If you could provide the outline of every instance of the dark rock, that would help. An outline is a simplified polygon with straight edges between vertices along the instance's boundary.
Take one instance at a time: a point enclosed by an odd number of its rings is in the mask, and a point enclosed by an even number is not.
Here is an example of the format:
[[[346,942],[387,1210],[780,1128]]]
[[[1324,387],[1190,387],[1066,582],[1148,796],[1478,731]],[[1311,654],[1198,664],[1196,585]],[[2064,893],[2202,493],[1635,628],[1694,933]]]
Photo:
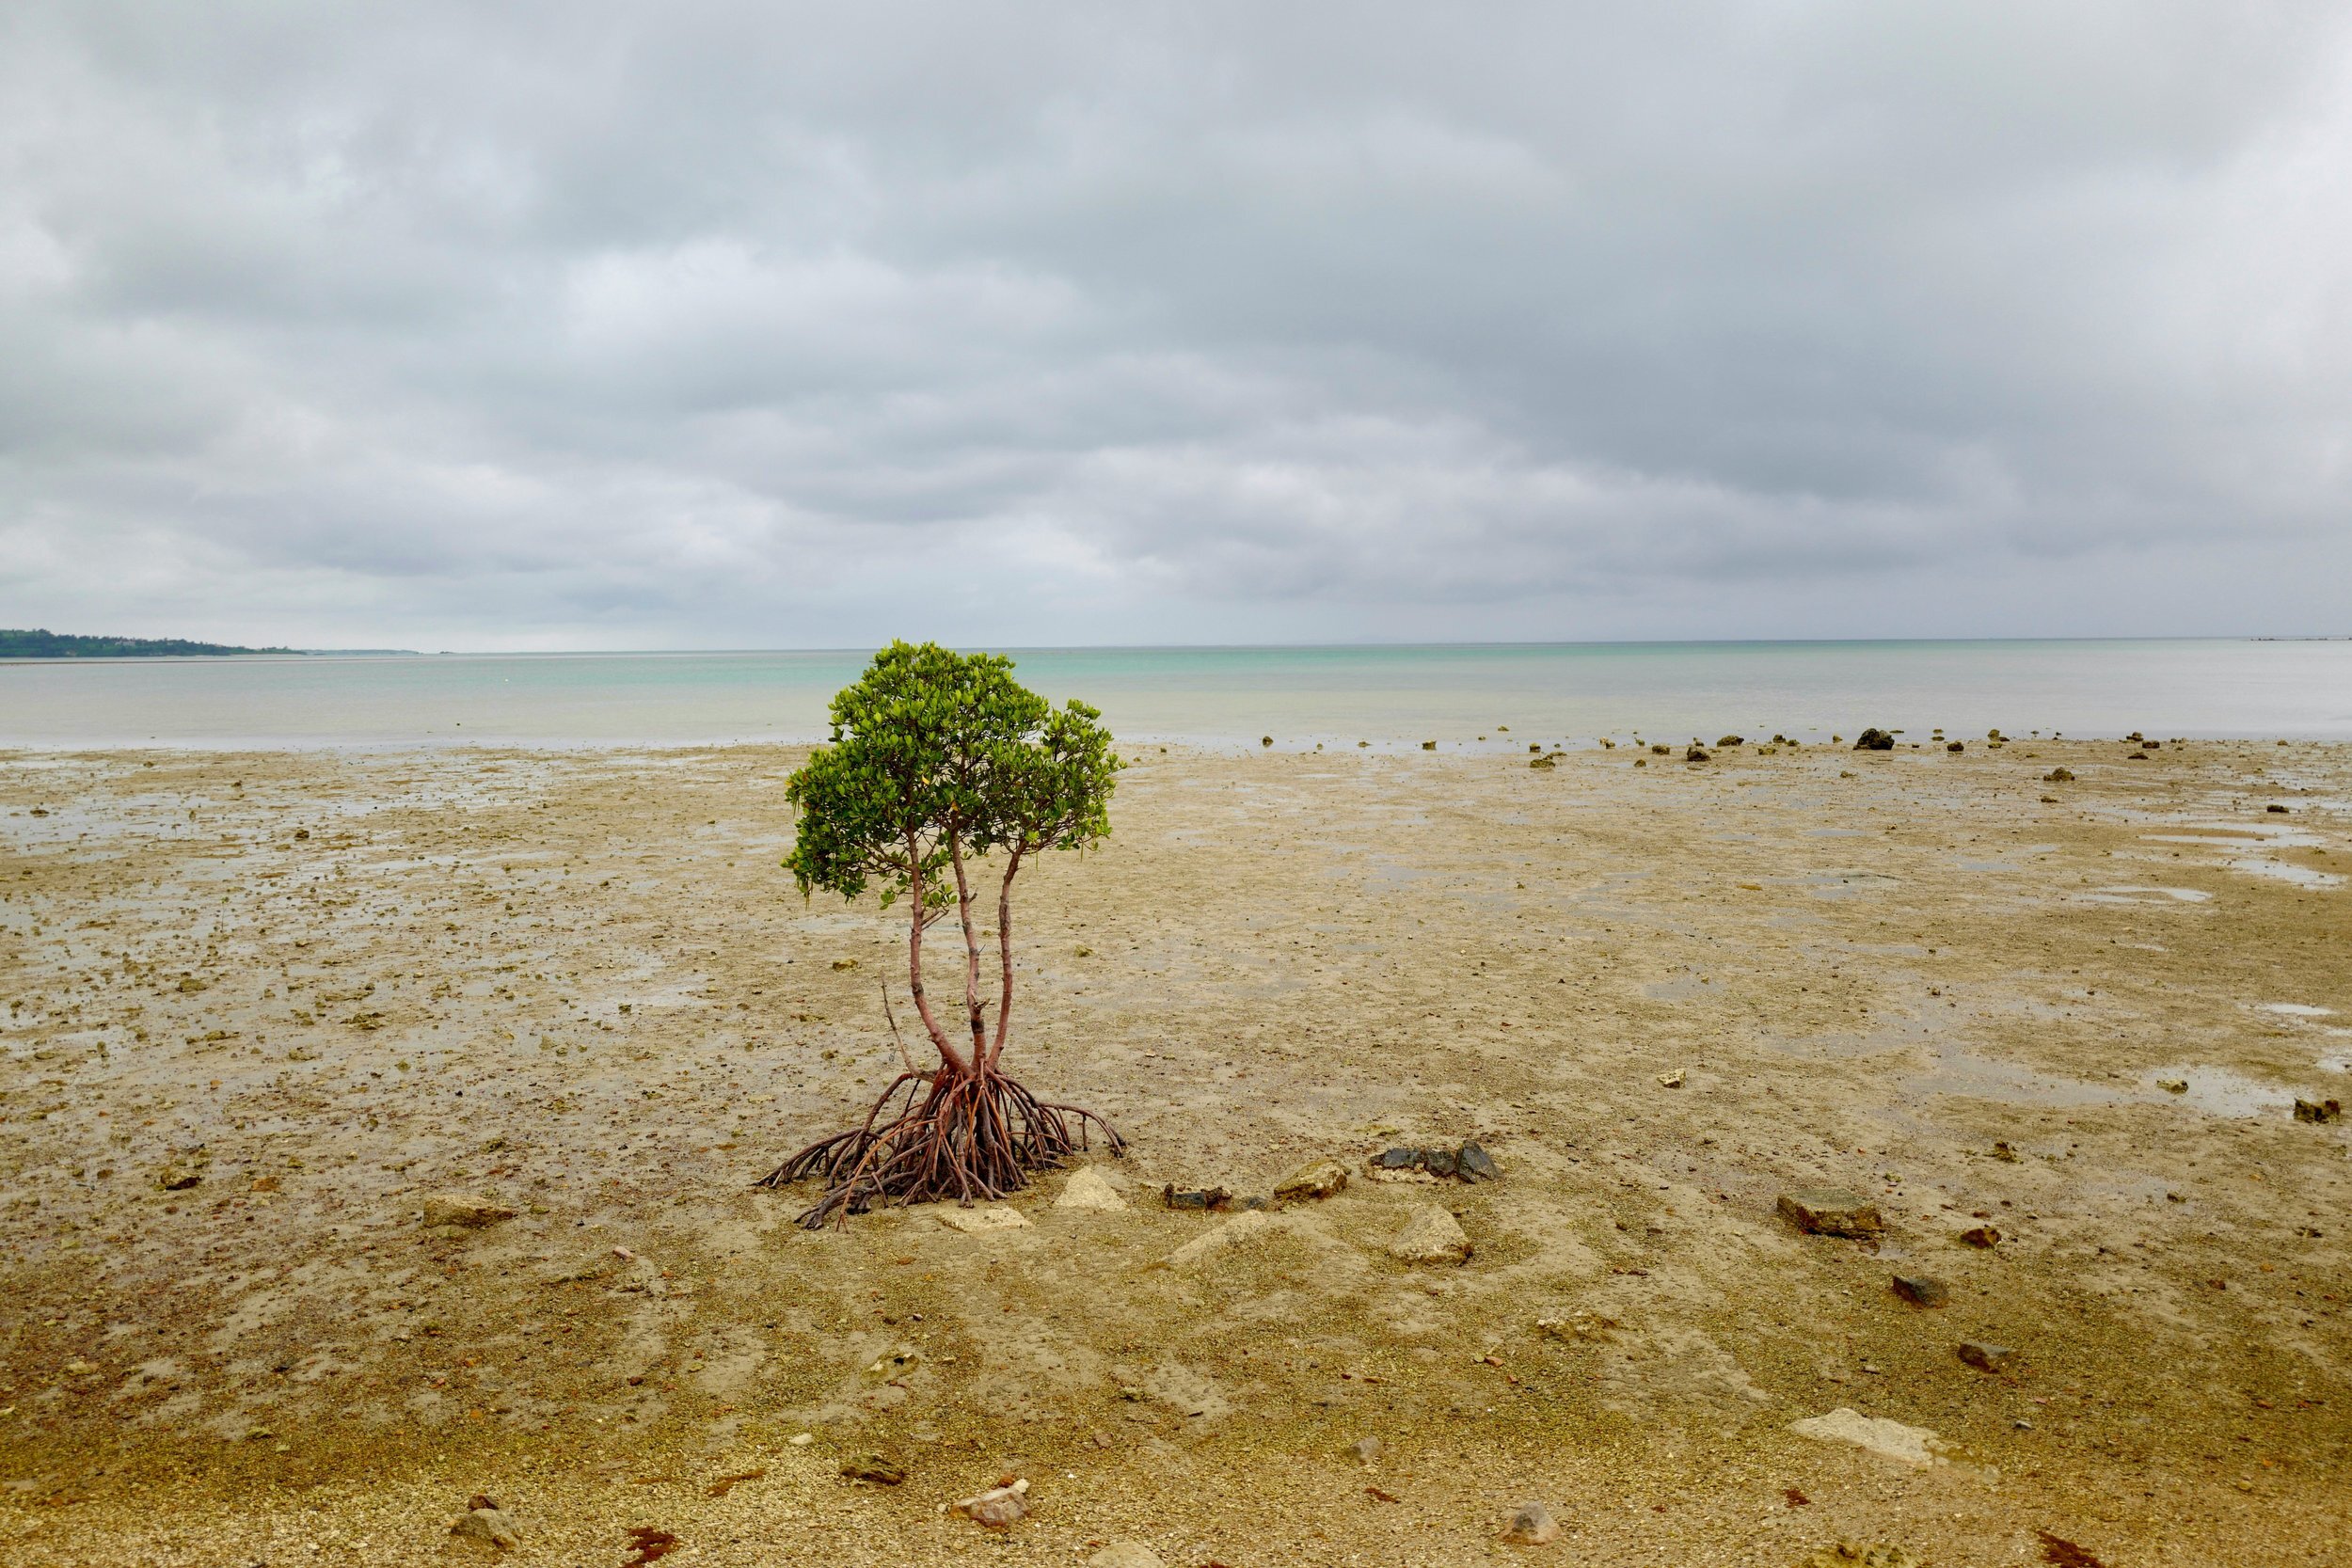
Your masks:
[[[2289,808],[2281,804],[2272,803],[2265,806],[2265,812],[2269,814],[2289,815]]]
[[[1995,1246],[2001,1239],[2001,1234],[1995,1227],[1989,1226],[1977,1226],[1960,1233],[1959,1240],[1963,1243],[1978,1248],[1990,1248]]]
[[[1704,763],[1711,760],[1711,754],[1700,747],[1693,744],[1685,752],[1686,762],[1696,763]]]
[[[1866,728],[1858,737],[1852,750],[1893,751],[1896,743],[1894,736],[1890,733],[1873,726]]]
[[[1965,749],[1964,742],[1954,740],[1947,743],[1946,747],[1947,752],[1954,753],[1963,752]]]
[[[2073,782],[2075,776],[2067,768],[2059,767],[2044,775],[2043,783],[2058,783]]]
[[[1719,749],[1724,748],[1737,747],[1744,744],[1744,738],[1738,735],[1726,735],[1720,737],[1716,743]]]
[[[2008,1347],[1975,1341],[1963,1341],[1957,1348],[1958,1356],[1964,1363],[1982,1371],[1996,1372],[2004,1370],[2016,1354]]]
[[[1470,1182],[1499,1180],[1502,1174],[1498,1162],[1475,1141],[1466,1141],[1456,1152],[1456,1171],[1461,1180]]]
[[[1648,747],[1652,754],[1663,756],[1671,754],[1671,749],[1668,745],[1661,743],[1653,743]]]
[[[1438,1179],[1452,1179],[1457,1174],[1457,1156],[1454,1150],[1443,1148],[1423,1148],[1418,1151],[1420,1167]]]
[[[1163,1197],[1166,1208],[1209,1211],[1222,1211],[1230,1205],[1232,1196],[1229,1190],[1222,1187],[1200,1190],[1178,1190],[1171,1183],[1163,1187]]]
[[[1374,1157],[1372,1164],[1375,1168],[1390,1170],[1406,1170],[1420,1166],[1422,1151],[1417,1148],[1402,1147],[1391,1147]]]
[[[2333,1098],[2314,1102],[2298,1097],[2294,1103],[2294,1117],[2299,1122],[2321,1124],[2337,1121],[2342,1116],[2342,1103]]]
[[[1915,1306],[1926,1308],[1943,1307],[1948,1301],[1948,1289],[1940,1281],[1925,1275],[1906,1275],[1898,1274],[1892,1276],[1891,1289],[1899,1297]]]
[[[1782,1194],[1777,1202],[1778,1212],[1805,1232],[1852,1238],[1870,1238],[1881,1234],[1884,1225],[1874,1204],[1858,1195],[1841,1190],[1807,1190]]]

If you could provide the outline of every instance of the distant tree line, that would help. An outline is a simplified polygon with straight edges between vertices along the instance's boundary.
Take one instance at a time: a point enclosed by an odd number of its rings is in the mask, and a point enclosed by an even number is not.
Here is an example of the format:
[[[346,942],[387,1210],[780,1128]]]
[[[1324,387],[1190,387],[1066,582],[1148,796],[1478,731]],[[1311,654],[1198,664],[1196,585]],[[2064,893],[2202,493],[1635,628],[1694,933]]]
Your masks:
[[[219,644],[179,639],[152,639],[58,634],[43,629],[0,629],[0,658],[69,658],[276,655],[294,654],[297,650],[283,647],[257,648]]]

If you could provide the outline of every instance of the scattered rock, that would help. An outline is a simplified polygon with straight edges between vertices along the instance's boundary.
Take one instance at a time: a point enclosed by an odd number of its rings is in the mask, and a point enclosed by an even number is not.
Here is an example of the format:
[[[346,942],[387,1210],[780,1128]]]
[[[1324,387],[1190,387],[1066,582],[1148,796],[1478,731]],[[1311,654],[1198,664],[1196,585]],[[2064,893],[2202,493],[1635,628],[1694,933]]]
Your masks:
[[[1686,1076],[1683,1069],[1676,1069],[1657,1076],[1657,1082],[1661,1088],[1677,1089],[1685,1085]]]
[[[1366,1436],[1356,1441],[1349,1449],[1359,1465],[1370,1465],[1376,1463],[1382,1457],[1386,1447],[1377,1437]]]
[[[2342,1116],[2342,1104],[2336,1098],[2314,1101],[2297,1097],[2294,1104],[2294,1117],[2298,1122],[2321,1124],[2338,1121]]]
[[[1963,1231],[1958,1239],[1962,1243],[1978,1248],[1992,1248],[2001,1241],[2001,1234],[1996,1227],[1989,1226],[1977,1226]]]
[[[2290,809],[2284,805],[2277,803],[2270,803],[2265,806],[2266,814],[2290,815]]]
[[[1114,1540],[1087,1560],[1087,1568],[1166,1568],[1163,1560],[1148,1546],[1133,1541]]]
[[[1778,1212],[1805,1232],[1850,1238],[1873,1238],[1883,1230],[1883,1222],[1874,1204],[1858,1195],[1844,1190],[1816,1189],[1785,1193],[1778,1198]]]
[[[2019,1157],[2012,1146],[2006,1141],[1995,1141],[1993,1147],[1993,1155],[1995,1159],[2008,1163],[2018,1163]]]
[[[1857,750],[1892,751],[1896,744],[1894,735],[1874,726],[1866,728],[1858,737],[1852,749]]]
[[[1502,1173],[1492,1156],[1474,1141],[1467,1141],[1456,1148],[1394,1146],[1375,1156],[1367,1166],[1375,1180],[1393,1181],[1428,1181],[1458,1179],[1466,1182],[1498,1180]]]
[[[1229,1206],[1232,1196],[1229,1190],[1220,1186],[1203,1190],[1179,1190],[1170,1183],[1163,1187],[1163,1197],[1166,1208],[1211,1211],[1223,1210]]]
[[[1279,1221],[1262,1211],[1246,1211],[1232,1217],[1219,1226],[1194,1238],[1172,1252],[1166,1260],[1171,1267],[1189,1268],[1216,1259],[1237,1243],[1267,1231],[1283,1227],[1291,1222]]]
[[[1996,1372],[2006,1370],[2015,1354],[2010,1348],[1983,1342],[1963,1341],[1957,1348],[1958,1358],[1967,1365],[1986,1372]]]
[[[977,1235],[1029,1227],[1032,1222],[1017,1211],[1004,1205],[986,1205],[968,1209],[953,1206],[945,1208],[939,1212],[940,1223],[946,1227],[967,1235]]]
[[[84,1359],[77,1358],[67,1361],[63,1366],[63,1372],[69,1376],[84,1376],[100,1370],[98,1366]]]
[[[156,1175],[156,1184],[159,1190],[169,1192],[186,1191],[200,1184],[203,1177],[199,1171],[180,1165],[166,1165]]]
[[[1502,1173],[1498,1163],[1475,1140],[1464,1142],[1456,1152],[1456,1175],[1466,1182],[1490,1181],[1500,1180]]]
[[[1694,763],[1704,763],[1711,760],[1711,754],[1699,746],[1692,745],[1686,752],[1686,762]]]
[[[674,1533],[657,1527],[628,1527],[629,1547],[633,1555],[622,1564],[622,1568],[645,1568],[659,1559],[667,1556],[680,1544],[680,1538]]]
[[[2075,777],[2071,770],[2063,767],[2058,767],[2043,776],[2043,782],[2053,784],[2074,782]]]
[[[888,1486],[898,1486],[906,1480],[907,1472],[903,1465],[882,1453],[869,1451],[844,1460],[839,1466],[839,1472],[844,1478]]]
[[[1535,1325],[1539,1332],[1549,1337],[1569,1342],[1599,1342],[1607,1340],[1620,1325],[1615,1319],[1589,1311],[1579,1311],[1565,1319],[1540,1319]]]
[[[274,1193],[279,1191],[281,1187],[280,1179],[275,1176],[263,1176],[253,1179],[248,1191],[255,1194]]]
[[[479,1228],[515,1217],[516,1211],[503,1206],[490,1198],[474,1195],[430,1195],[423,1201],[422,1219],[426,1227],[452,1226]]]
[[[2042,1547],[2043,1561],[2055,1568],[2106,1568],[2100,1559],[2079,1544],[2046,1530],[2037,1529],[2035,1533]]]
[[[1076,1171],[1065,1184],[1053,1206],[1057,1210],[1100,1212],[1119,1212],[1128,1207],[1123,1199],[1104,1176],[1090,1166]]]
[[[866,1373],[885,1381],[902,1376],[914,1370],[922,1361],[922,1352],[916,1347],[902,1345],[883,1354],[866,1368]]]
[[[836,972],[850,972],[859,969],[859,961],[854,958],[842,958],[831,961],[831,969]]]
[[[1025,1497],[1030,1485],[1026,1479],[1017,1479],[1009,1484],[996,1487],[949,1505],[947,1511],[989,1528],[1007,1528],[1026,1515]]]
[[[1745,744],[1743,736],[1735,734],[1721,736],[1716,743],[1718,749],[1736,747]]]
[[[1423,1151],[1418,1148],[1398,1147],[1387,1149],[1373,1158],[1366,1168],[1374,1180],[1391,1182],[1431,1183],[1438,1180],[1421,1166]]]
[[[477,1495],[466,1512],[450,1525],[450,1534],[459,1539],[486,1545],[501,1551],[511,1551],[520,1548],[521,1538],[513,1519],[486,1497]]]
[[[1942,1307],[1948,1303],[1948,1288],[1940,1281],[1925,1275],[1907,1275],[1899,1274],[1892,1276],[1891,1289],[1899,1298],[1916,1307],[1927,1308]]]
[[[1470,1241],[1449,1211],[1432,1202],[1417,1209],[1389,1245],[1390,1256],[1410,1263],[1460,1264],[1468,1261],[1473,1250]]]
[[[1953,740],[1947,743],[1946,749],[1947,752],[1954,753],[1963,752],[1965,749],[1964,743],[1958,740]]]
[[[1272,1195],[1279,1201],[1295,1202],[1325,1199],[1344,1189],[1348,1180],[1347,1167],[1337,1160],[1326,1158],[1313,1161],[1298,1168],[1276,1184]]]
[[[2187,1093],[2188,1084],[2185,1078],[2172,1077],[2155,1079],[2156,1086],[2167,1093],[2178,1095]]]
[[[1891,1419],[1868,1418],[1849,1407],[1839,1407],[1824,1415],[1791,1422],[1788,1431],[1818,1441],[1845,1443],[1917,1468],[1925,1468],[1944,1463],[1931,1449],[1938,1440],[1932,1430],[1908,1426]]]
[[[1543,1503],[1532,1500],[1518,1505],[1500,1536],[1502,1540],[1516,1544],[1536,1546],[1548,1544],[1557,1540],[1561,1532],[1559,1526]]]
[[[1800,1568],[1919,1568],[1918,1560],[1903,1548],[1886,1543],[1863,1544],[1841,1541],[1834,1546],[1814,1553],[1804,1561]]]

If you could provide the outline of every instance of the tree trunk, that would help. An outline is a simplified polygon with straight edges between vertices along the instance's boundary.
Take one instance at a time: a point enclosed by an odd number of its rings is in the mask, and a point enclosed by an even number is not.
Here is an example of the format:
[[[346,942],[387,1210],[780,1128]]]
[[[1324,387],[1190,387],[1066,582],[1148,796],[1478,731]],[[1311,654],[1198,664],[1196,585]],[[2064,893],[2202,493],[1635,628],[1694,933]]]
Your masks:
[[[959,1074],[970,1071],[972,1064],[958,1053],[935,1018],[925,990],[922,962],[922,943],[925,922],[924,891],[919,846],[912,833],[908,835],[910,919],[909,958],[910,990],[919,1016],[934,1046],[949,1069]]]
[[[972,911],[972,895],[959,836],[950,832],[948,846],[955,877],[959,917],[965,946],[965,1005],[972,1041],[972,1059],[975,1064],[984,1064],[988,1057],[983,1006],[978,993],[979,946]]]
[[[1011,849],[1000,885],[998,906],[998,926],[1001,986],[995,1038],[986,1059],[992,1067],[1001,1058],[1008,1038],[1013,1000],[1014,970],[1010,890],[1022,862],[1022,848],[1016,844]]]

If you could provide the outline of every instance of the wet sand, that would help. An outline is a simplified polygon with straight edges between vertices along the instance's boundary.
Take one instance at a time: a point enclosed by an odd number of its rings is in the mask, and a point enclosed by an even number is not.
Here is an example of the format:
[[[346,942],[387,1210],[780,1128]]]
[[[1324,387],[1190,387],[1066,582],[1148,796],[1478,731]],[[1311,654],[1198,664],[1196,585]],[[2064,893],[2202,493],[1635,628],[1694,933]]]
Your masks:
[[[791,891],[784,751],[12,755],[0,774],[0,1524],[18,1563],[391,1563],[469,1551],[447,1528],[477,1491],[516,1518],[522,1562],[623,1563],[631,1526],[675,1533],[674,1563],[1069,1563],[1129,1539],[1170,1563],[1489,1562],[1513,1504],[1542,1499],[1565,1531],[1535,1561],[1790,1563],[1838,1539],[1896,1543],[1932,1565],[2038,1561],[2044,1529],[2114,1564],[2345,1561],[2352,1402],[2347,1125],[2296,1121],[2294,1099],[2352,1098],[2352,750],[2323,745],[1971,742],[1967,752],[1724,750],[1709,763],[1582,751],[1545,771],[1497,756],[1148,752],[1122,780],[1109,847],[1025,875],[1019,1075],[1115,1119],[1133,1152],[1096,1164],[1132,1204],[1111,1214],[1054,1208],[1061,1175],[1013,1199],[1027,1227],[967,1236],[929,1212],[878,1213],[822,1235],[791,1225],[808,1196],[751,1188],[788,1150],[850,1120],[893,1070],[878,985],[904,993],[896,919]],[[1255,1193],[1322,1154],[1357,1169],[1346,1192],[1168,1261],[1232,1220],[1158,1206],[1163,1182]],[[1492,1185],[1377,1183],[1362,1166],[1383,1146],[1475,1137],[1504,1169]],[[1800,1235],[1774,1212],[1782,1192],[1831,1185],[1875,1199],[1887,1227],[1877,1242]],[[1788,1430],[1841,1406],[1935,1433],[1925,1469]],[[1453,1209],[1476,1250],[1460,1268],[1398,1262],[1386,1244],[1417,1206]],[[1032,1481],[1033,1515],[1002,1536],[940,1513],[1009,1470]],[[483,1196],[516,1212],[480,1228],[423,1224],[428,1197]],[[906,1466],[896,1488],[842,1479],[843,1460],[877,1449]],[[1949,1305],[1922,1310],[1889,1291],[1896,1273],[1940,1279]],[[2011,1347],[1997,1371],[1963,1363],[1963,1340]]]

